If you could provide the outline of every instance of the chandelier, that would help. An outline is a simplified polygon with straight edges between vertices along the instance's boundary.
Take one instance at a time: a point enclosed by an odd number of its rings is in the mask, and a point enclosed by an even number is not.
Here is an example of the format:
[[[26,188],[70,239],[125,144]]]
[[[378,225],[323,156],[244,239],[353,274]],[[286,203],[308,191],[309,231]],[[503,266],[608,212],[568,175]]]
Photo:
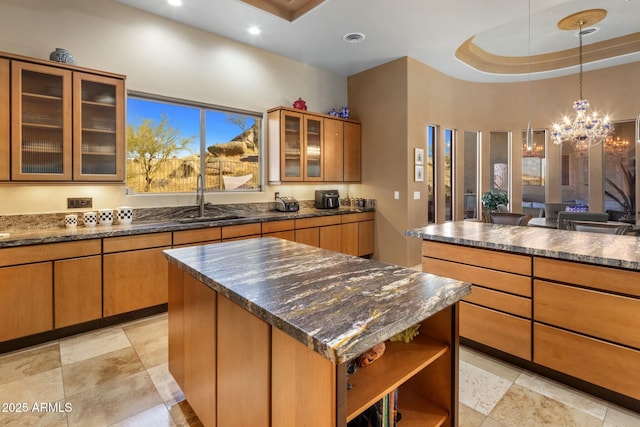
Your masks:
[[[590,104],[588,100],[583,97],[583,26],[595,24],[604,18],[607,12],[602,9],[593,9],[576,13],[561,20],[558,24],[559,29],[570,30],[579,29],[579,99],[574,102],[575,117],[571,119],[565,116],[561,122],[553,124],[552,139],[555,144],[559,145],[563,142],[572,142],[582,146],[596,145],[604,140],[613,130],[609,117],[599,117],[596,112],[589,113]]]
[[[628,152],[630,143],[628,139],[622,139],[618,136],[615,140],[612,136],[607,136],[605,143],[605,154],[613,156],[620,156],[625,154]]]

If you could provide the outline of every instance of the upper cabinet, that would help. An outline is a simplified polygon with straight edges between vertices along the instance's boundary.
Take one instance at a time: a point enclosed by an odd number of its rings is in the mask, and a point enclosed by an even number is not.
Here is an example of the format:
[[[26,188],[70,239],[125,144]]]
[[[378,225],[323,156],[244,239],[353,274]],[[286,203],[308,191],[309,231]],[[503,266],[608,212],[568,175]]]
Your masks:
[[[18,181],[60,182],[65,181],[101,181],[120,182],[124,180],[125,123],[124,112],[125,93],[123,76],[95,72],[66,65],[50,65],[45,61],[36,60],[32,62],[13,58],[0,59],[0,76],[0,80],[10,87],[11,102],[6,101],[0,91],[0,109],[0,133],[3,113],[10,106],[11,133],[10,146],[11,153],[10,176],[3,175],[3,164],[0,164],[0,179]],[[3,64],[10,61],[11,79],[3,79]],[[0,150],[6,149],[0,144]]]
[[[282,107],[279,107],[268,111],[269,177],[270,183],[287,182],[306,182],[310,181],[327,182],[360,181],[360,123],[330,116]]]
[[[10,127],[9,110],[10,90],[9,77],[10,73],[9,61],[0,57],[0,181],[7,181],[10,177]]]

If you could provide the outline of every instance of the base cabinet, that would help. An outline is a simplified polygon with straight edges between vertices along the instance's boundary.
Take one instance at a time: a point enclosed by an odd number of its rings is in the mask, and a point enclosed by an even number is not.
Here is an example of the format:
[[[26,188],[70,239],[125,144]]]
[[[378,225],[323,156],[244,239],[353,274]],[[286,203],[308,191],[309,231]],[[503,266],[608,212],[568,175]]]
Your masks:
[[[54,327],[59,328],[69,326],[101,318],[102,314],[102,260],[100,254],[95,256],[64,260],[54,261],[54,294],[55,308]]]
[[[422,322],[420,333],[411,343],[388,342],[384,356],[368,367],[360,369],[348,378],[353,388],[347,390],[346,362],[338,366],[288,335],[266,323],[173,265],[169,263],[169,369],[204,426],[258,426],[293,427],[307,425],[318,427],[343,426],[390,391],[398,388],[402,424],[426,426],[457,426],[457,374],[458,366],[456,305],[447,308]]]
[[[52,266],[51,261],[33,264],[0,268],[0,342],[51,330],[53,329],[53,299]]]
[[[167,263],[163,256],[162,251],[171,247],[172,238],[171,232],[136,236],[116,237],[104,239],[104,253],[103,257],[104,271],[103,280],[104,302],[103,313],[105,317],[128,312],[167,303]]]

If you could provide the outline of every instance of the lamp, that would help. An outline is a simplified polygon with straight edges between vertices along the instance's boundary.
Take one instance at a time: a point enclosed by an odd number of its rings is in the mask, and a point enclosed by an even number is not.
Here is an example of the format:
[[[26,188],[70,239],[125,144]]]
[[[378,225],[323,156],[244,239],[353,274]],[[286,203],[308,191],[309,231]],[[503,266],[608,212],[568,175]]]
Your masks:
[[[573,103],[573,108],[576,112],[576,117],[572,120],[565,116],[560,124],[556,123],[553,125],[552,138],[554,143],[559,145],[566,141],[584,145],[596,145],[605,139],[613,130],[609,117],[600,118],[595,112],[591,113],[588,112],[590,105],[589,101],[583,97],[583,61],[582,57],[583,49],[583,26],[595,24],[604,18],[607,13],[605,9],[592,9],[573,14],[564,18],[558,22],[558,28],[565,30],[579,30],[579,99]]]

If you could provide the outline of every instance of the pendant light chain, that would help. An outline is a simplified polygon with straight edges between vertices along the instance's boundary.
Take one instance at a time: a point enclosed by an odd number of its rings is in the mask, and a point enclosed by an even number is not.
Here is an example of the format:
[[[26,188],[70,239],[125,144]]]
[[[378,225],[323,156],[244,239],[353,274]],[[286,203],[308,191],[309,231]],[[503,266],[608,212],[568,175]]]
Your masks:
[[[583,63],[582,59],[583,55],[583,34],[582,29],[583,25],[583,21],[579,21],[579,62],[580,66],[579,71],[579,100],[585,99],[583,97]]]

